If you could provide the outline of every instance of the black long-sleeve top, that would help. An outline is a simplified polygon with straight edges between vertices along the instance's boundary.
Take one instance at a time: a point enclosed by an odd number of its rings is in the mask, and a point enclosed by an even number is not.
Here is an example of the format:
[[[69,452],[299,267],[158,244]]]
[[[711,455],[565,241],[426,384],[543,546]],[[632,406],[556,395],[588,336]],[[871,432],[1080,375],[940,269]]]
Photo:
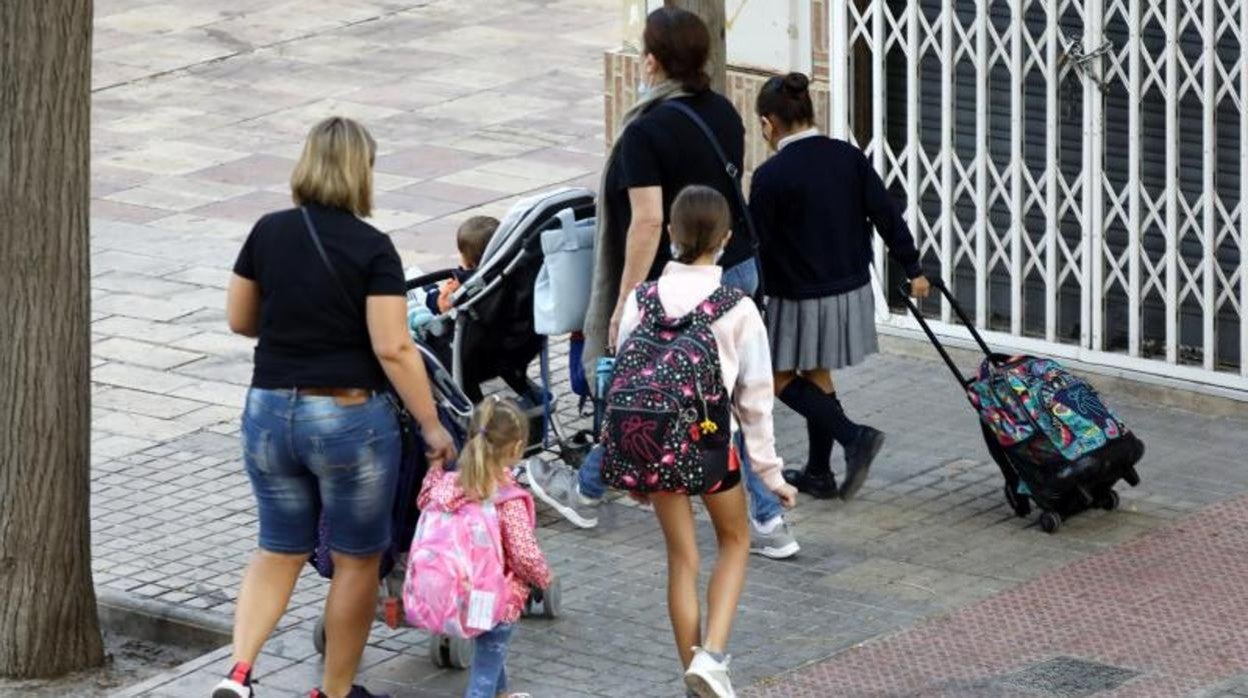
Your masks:
[[[799,300],[839,294],[859,288],[870,281],[872,226],[881,234],[893,258],[902,265],[909,279],[922,275],[919,253],[899,208],[861,150],[848,143],[818,134],[792,140],[754,172],[749,205],[758,230],[765,291],[771,297]]]

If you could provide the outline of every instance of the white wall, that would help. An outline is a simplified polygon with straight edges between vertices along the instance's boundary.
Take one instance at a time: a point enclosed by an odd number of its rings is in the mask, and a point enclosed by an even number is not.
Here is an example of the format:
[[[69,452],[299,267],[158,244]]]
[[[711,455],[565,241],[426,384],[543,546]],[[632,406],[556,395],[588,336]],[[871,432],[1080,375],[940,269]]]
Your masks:
[[[812,67],[811,22],[811,9],[809,0],[725,0],[728,24],[727,37],[728,60],[730,65],[776,72],[799,71],[810,74]],[[647,0],[649,11],[663,6],[663,0]]]

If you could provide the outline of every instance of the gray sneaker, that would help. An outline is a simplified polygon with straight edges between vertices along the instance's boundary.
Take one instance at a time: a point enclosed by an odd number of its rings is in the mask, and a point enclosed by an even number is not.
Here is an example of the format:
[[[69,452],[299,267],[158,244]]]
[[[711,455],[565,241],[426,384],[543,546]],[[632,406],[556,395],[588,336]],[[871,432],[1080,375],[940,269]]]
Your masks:
[[[602,501],[581,496],[579,491],[577,472],[569,466],[561,462],[545,462],[535,459],[529,462],[528,473],[529,485],[534,495],[550,506],[568,521],[578,527],[588,529],[598,526],[598,519],[595,509]]]
[[[791,531],[787,522],[783,521],[769,533],[762,533],[757,523],[751,519],[752,530],[751,552],[772,559],[780,560],[792,557],[800,551],[800,547]]]

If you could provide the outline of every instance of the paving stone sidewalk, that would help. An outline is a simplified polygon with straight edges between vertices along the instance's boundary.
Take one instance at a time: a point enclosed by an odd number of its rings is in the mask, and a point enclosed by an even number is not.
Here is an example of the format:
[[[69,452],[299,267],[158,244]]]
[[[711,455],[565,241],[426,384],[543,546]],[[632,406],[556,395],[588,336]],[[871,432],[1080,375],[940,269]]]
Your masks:
[[[254,545],[255,519],[251,494],[239,462],[238,417],[250,372],[251,343],[226,333],[222,294],[237,248],[259,214],[289,205],[287,182],[307,127],[330,112],[361,117],[379,140],[376,225],[392,234],[407,263],[430,269],[453,264],[453,229],[470,214],[501,214],[521,195],[563,184],[595,186],[602,159],[602,51],[618,42],[619,3],[612,0],[302,0],[298,2],[98,0],[97,9],[92,220],[94,309],[93,540],[98,587],[229,617],[242,568]],[[804,553],[793,562],[754,561],[733,645],[738,684],[748,684],[982,599],[1248,490],[1248,422],[1165,409],[1111,394],[1149,445],[1140,489],[1123,492],[1124,510],[1076,517],[1054,538],[1011,516],[969,410],[936,362],[882,355],[841,378],[841,391],[853,416],[887,430],[890,440],[860,500],[850,505],[804,501],[793,517]],[[600,530],[578,532],[543,511],[540,537],[565,585],[565,616],[556,622],[525,621],[514,645],[511,668],[517,688],[539,696],[678,695],[677,673],[664,609],[662,539],[649,513],[613,504]],[[286,620],[258,668],[266,695],[293,695],[314,685],[320,672],[309,637],[326,585],[309,573],[301,582]],[[365,680],[398,696],[453,695],[462,690],[463,673],[432,670],[419,632],[378,629],[365,658]],[[222,669],[223,653],[215,653],[131,692],[156,696],[200,696]],[[783,456],[800,462],[806,433],[792,415],[781,411],[778,427]]]
[[[1248,636],[1243,627],[1248,605],[1248,496],[1215,505],[1172,525],[1054,571],[950,615],[862,647],[854,647],[826,661],[768,680],[744,696],[794,698],[805,696],[1072,696],[1101,695],[1129,698],[1241,695],[1248,666]]]

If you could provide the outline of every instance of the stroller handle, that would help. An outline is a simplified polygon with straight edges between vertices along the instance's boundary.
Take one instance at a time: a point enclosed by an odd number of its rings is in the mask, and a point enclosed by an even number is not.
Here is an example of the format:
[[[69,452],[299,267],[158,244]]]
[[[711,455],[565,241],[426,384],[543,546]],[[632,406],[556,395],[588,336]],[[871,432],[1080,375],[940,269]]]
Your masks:
[[[436,283],[452,278],[454,270],[448,268],[443,270],[433,272],[411,279],[405,280],[406,288],[409,291]]]
[[[901,284],[898,288],[910,312],[960,384],[964,387],[971,383],[972,379],[965,377],[929,324],[916,302],[910,295],[910,288],[908,284]],[[944,297],[969,333],[987,358],[994,358],[994,354],[968,315],[956,299],[946,284],[940,278],[930,278],[930,284]]]

